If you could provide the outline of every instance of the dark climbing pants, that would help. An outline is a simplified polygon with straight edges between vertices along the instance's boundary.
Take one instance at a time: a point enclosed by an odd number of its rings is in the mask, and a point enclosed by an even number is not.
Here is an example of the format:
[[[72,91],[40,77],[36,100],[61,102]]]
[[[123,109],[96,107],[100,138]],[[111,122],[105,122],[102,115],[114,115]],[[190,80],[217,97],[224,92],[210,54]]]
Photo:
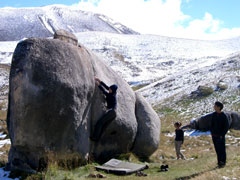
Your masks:
[[[212,139],[214,144],[215,150],[217,155],[218,165],[225,165],[226,163],[226,154],[225,141],[225,137],[220,137],[212,136]]]
[[[101,136],[103,131],[107,126],[107,124],[108,126],[110,122],[116,118],[116,111],[112,109],[110,110],[109,110],[100,118],[95,126],[94,132],[91,138],[92,140],[97,141],[99,140]]]

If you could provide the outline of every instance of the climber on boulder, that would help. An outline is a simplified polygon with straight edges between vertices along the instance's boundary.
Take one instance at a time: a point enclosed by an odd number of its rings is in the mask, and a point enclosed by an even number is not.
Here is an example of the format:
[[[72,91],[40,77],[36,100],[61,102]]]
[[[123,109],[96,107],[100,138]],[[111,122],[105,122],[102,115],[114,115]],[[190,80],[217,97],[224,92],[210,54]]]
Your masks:
[[[114,84],[109,87],[103,82],[98,78],[96,76],[95,79],[96,83],[101,91],[102,91],[106,98],[107,106],[107,110],[104,115],[100,118],[95,126],[94,131],[91,136],[90,139],[93,141],[98,141],[100,138],[104,128],[113,120],[116,118],[117,99],[117,92],[118,86],[115,84]]]

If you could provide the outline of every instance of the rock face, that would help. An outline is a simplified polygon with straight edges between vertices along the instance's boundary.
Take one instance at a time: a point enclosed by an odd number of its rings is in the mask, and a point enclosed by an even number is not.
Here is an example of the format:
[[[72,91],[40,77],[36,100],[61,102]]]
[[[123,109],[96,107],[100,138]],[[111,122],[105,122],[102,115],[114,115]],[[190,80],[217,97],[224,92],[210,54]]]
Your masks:
[[[67,32],[69,31],[61,30],[57,30],[54,34],[54,39],[58,39],[68,43],[70,43],[77,46],[78,44],[78,40],[76,36],[71,33]]]
[[[190,124],[191,128],[196,129],[203,131],[207,131],[211,129],[210,128],[212,117],[213,114],[211,113],[192,121],[191,122]],[[224,112],[226,115],[228,119],[230,127],[230,129],[240,130],[240,114],[236,112]]]
[[[202,97],[211,95],[214,91],[213,88],[206,86],[199,86],[195,92],[194,90],[191,94],[192,97]]]
[[[228,116],[230,120],[231,123],[230,126],[231,129],[240,130],[240,114],[236,112],[228,112]]]
[[[216,90],[220,90],[223,91],[227,89],[228,88],[227,84],[223,82],[219,82],[217,85]]]
[[[80,45],[76,47],[76,43],[70,44],[57,39],[35,39],[33,38],[20,42],[17,46],[14,53],[10,75],[10,83],[9,102],[7,122],[11,143],[8,166],[11,170],[20,168],[37,170],[50,156],[56,160],[69,159],[73,159],[80,164],[84,164],[89,157],[102,162],[107,160],[115,156],[133,151],[137,155],[147,157],[151,155],[157,148],[159,143],[160,127],[160,120],[152,108],[140,95],[136,95],[129,85],[115,73],[112,69],[108,67],[96,56],[86,48]],[[103,94],[95,84],[94,77],[95,75],[109,85],[114,83],[119,85],[118,94],[118,99],[117,118],[106,128],[98,142],[91,142],[89,139],[90,134],[99,118],[103,115],[105,106],[105,100]]]
[[[160,132],[158,130],[160,126],[160,122],[157,114],[152,108],[149,104],[147,104],[145,100],[140,93],[136,93],[136,115],[138,123],[138,130],[134,146],[133,152],[140,157],[144,159],[144,158],[148,157],[158,148]],[[145,135],[148,134],[148,136]]]

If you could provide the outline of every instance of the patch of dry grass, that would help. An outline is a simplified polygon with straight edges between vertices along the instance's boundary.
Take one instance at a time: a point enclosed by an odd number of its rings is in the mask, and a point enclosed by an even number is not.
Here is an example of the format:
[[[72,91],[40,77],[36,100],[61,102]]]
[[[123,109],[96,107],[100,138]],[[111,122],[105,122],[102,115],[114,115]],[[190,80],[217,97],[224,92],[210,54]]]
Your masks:
[[[6,64],[0,64],[0,69],[7,70],[5,71],[10,71],[11,66]]]
[[[94,167],[97,164],[91,163],[81,167],[73,166],[69,166],[67,161],[62,165],[53,161],[49,161],[49,166],[45,171],[25,178],[29,180],[37,179],[56,180],[75,180],[88,179],[87,176],[91,173],[95,174],[100,173],[106,175],[108,180],[137,180],[141,179],[146,180],[157,180],[161,179],[166,180],[195,179],[193,180],[212,179],[222,179],[226,178],[233,179],[240,179],[240,153],[239,148],[240,144],[240,140],[235,140],[235,137],[240,137],[240,131],[232,130],[228,133],[228,137],[226,138],[227,148],[227,167],[220,169],[216,169],[217,161],[216,154],[210,136],[186,137],[182,147],[183,153],[188,160],[176,160],[176,156],[174,146],[174,137],[167,136],[167,134],[174,133],[174,122],[179,121],[186,125],[192,118],[194,115],[190,114],[185,115],[173,108],[166,106],[160,106],[155,107],[155,109],[158,113],[161,120],[161,129],[160,144],[157,150],[150,158],[150,163],[148,161],[149,169],[143,171],[149,175],[146,177],[138,177],[134,174],[125,176],[118,176],[101,172],[97,172]],[[132,153],[125,155],[121,155],[119,158],[137,163],[141,163]],[[190,100],[186,100],[180,103],[181,109],[188,109],[194,101]],[[160,166],[163,164],[169,164],[169,172],[160,172]],[[5,147],[4,146],[6,153],[9,147]],[[236,106],[238,110],[240,106]]]
[[[7,111],[0,110],[0,120],[2,120],[6,121],[7,115]]]
[[[69,179],[73,180],[82,179],[89,179],[85,177],[92,172],[94,174],[101,173],[107,176],[106,180],[107,179],[116,180],[129,180],[127,179],[136,180],[142,179],[145,180],[157,180],[161,179],[168,180],[193,179],[201,180],[204,179],[223,179],[223,176],[233,179],[234,178],[240,179],[240,169],[239,165],[240,161],[240,155],[239,146],[234,145],[227,146],[228,161],[226,167],[221,169],[216,169],[217,162],[216,155],[213,146],[212,141],[210,136],[189,137],[185,137],[185,141],[182,148],[183,152],[187,159],[188,160],[176,160],[174,145],[174,137],[165,136],[167,135],[165,134],[174,132],[174,129],[172,125],[175,120],[167,115],[162,121],[162,126],[164,130],[161,134],[161,141],[160,145],[158,149],[150,158],[149,169],[143,171],[149,175],[146,177],[139,177],[134,174],[125,176],[118,176],[110,174],[103,172],[97,172],[94,167],[96,164],[91,164],[71,170],[66,171],[56,166],[50,166],[44,175],[45,179],[54,179],[58,180]],[[160,166],[163,164],[169,164],[169,172],[160,172]],[[139,163],[135,156],[131,155],[127,156],[130,161]],[[239,131],[230,131],[230,136],[239,134]],[[227,137],[227,144],[229,140]]]
[[[156,109],[160,117],[162,126],[161,142],[159,147],[157,151],[152,155],[151,159],[158,164],[165,163],[169,164],[170,168],[170,172],[164,173],[161,177],[161,179],[222,179],[224,178],[235,179],[233,178],[240,179],[239,163],[240,159],[240,153],[239,151],[240,141],[235,139],[234,137],[240,137],[240,131],[230,130],[226,139],[228,160],[226,168],[218,169],[216,168],[217,160],[216,155],[212,141],[211,137],[209,136],[185,137],[184,143],[182,147],[183,153],[187,159],[191,159],[186,161],[179,161],[175,160],[176,157],[174,147],[174,137],[165,136],[169,133],[174,133],[173,123],[180,120],[183,124],[188,123],[192,117],[191,113],[188,117],[182,115],[182,113],[175,110],[170,107],[166,106],[161,106],[159,105]],[[184,104],[182,104],[181,108],[184,109],[184,108],[189,109],[189,104],[194,103],[189,101]]]
[[[1,167],[5,166],[8,161],[8,153],[10,149],[10,145],[9,144],[5,144],[4,146],[0,148],[0,152],[4,153],[0,155],[0,167]]]

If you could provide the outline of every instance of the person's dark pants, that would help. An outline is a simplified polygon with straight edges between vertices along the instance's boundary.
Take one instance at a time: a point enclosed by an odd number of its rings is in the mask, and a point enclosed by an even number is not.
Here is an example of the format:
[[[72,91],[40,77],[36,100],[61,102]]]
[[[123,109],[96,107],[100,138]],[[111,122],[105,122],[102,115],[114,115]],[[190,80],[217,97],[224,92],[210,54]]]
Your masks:
[[[225,140],[225,136],[219,137],[221,136],[212,136],[212,139],[214,144],[215,150],[217,155],[218,165],[221,166],[226,164],[226,153]]]
[[[98,141],[100,138],[104,129],[110,124],[110,122],[116,118],[116,111],[112,109],[110,110],[109,110],[100,118],[95,126],[94,131],[91,137],[91,140],[96,141]]]

